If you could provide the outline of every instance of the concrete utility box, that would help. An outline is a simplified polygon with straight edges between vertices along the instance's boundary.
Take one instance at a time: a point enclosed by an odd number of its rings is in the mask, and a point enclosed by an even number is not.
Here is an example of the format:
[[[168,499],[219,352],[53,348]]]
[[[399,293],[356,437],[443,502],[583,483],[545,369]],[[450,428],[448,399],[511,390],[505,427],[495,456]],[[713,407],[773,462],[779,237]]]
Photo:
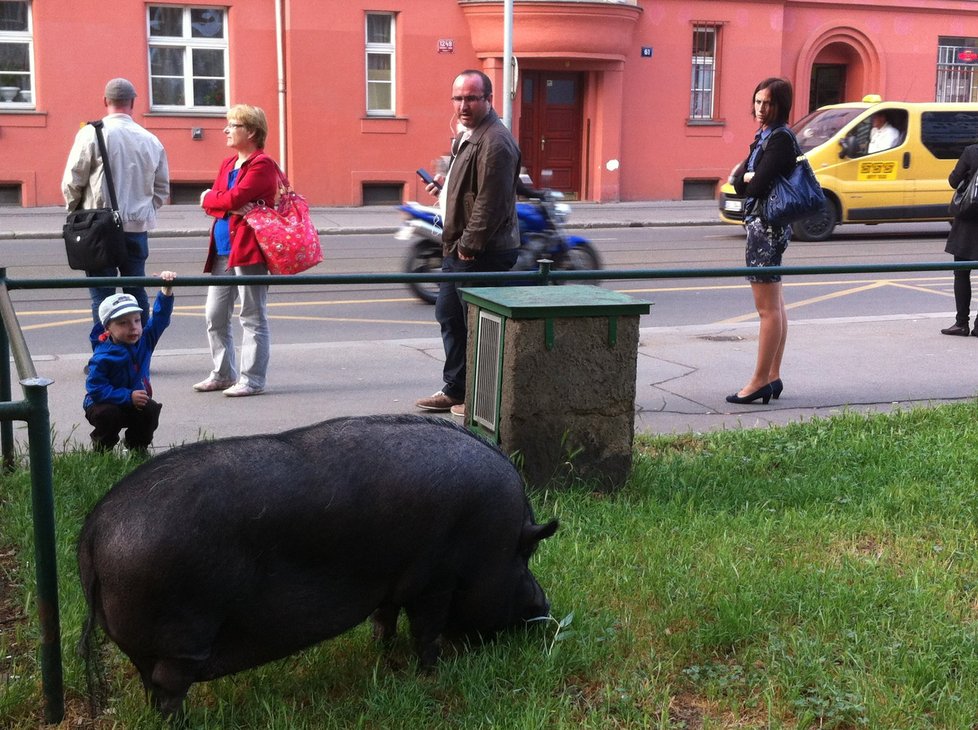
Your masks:
[[[462,295],[468,306],[466,426],[496,441],[507,454],[515,454],[529,483],[544,486],[554,477],[574,476],[599,482],[606,490],[621,487],[631,471],[639,318],[650,311],[650,303],[595,286],[464,287]]]

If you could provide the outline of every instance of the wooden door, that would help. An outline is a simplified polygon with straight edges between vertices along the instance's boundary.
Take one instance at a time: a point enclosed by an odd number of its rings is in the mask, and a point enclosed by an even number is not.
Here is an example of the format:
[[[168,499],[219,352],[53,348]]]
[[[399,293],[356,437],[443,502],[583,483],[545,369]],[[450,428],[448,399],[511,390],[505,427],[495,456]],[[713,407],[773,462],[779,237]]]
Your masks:
[[[581,122],[583,114],[583,74],[540,71],[523,71],[521,75],[522,103],[520,113],[519,140],[524,164],[536,186],[558,190],[571,197],[580,197],[580,178],[582,141],[581,134]]]

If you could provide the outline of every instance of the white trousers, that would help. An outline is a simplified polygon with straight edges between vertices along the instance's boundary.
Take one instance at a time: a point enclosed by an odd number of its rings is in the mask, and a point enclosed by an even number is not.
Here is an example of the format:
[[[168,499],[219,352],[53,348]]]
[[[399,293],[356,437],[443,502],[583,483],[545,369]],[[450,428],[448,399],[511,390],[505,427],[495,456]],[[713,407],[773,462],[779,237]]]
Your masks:
[[[267,316],[267,297],[268,287],[264,285],[252,285],[230,286],[222,285],[208,287],[205,311],[207,333],[214,366],[211,377],[218,380],[240,382],[256,388],[264,388],[266,384],[266,375],[270,352],[270,340]],[[268,273],[264,264],[235,267],[232,272],[225,271],[227,257],[217,256],[212,271],[213,275],[262,275]],[[232,321],[235,303],[239,297],[241,301],[239,318],[242,329],[241,366],[239,374],[236,360],[232,329]]]

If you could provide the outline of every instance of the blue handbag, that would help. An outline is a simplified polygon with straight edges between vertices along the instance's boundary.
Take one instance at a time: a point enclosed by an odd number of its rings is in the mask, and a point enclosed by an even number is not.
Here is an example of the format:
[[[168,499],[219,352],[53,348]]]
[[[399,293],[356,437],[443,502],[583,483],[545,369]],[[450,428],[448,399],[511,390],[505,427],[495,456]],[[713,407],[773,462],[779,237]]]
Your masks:
[[[767,224],[778,226],[785,226],[818,213],[824,208],[826,201],[823,191],[816,178],[807,157],[802,153],[796,139],[789,129],[781,128],[791,136],[796,152],[796,165],[787,177],[779,175],[775,181],[765,201],[762,217]]]

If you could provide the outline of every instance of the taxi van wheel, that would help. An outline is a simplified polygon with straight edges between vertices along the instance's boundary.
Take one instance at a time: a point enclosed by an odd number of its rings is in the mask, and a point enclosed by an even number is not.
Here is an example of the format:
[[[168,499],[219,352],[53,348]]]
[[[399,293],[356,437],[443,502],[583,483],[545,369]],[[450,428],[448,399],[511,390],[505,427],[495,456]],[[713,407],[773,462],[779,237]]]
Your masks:
[[[821,212],[792,224],[793,236],[795,240],[810,242],[819,242],[829,239],[838,222],[836,209],[833,203],[828,201]]]

